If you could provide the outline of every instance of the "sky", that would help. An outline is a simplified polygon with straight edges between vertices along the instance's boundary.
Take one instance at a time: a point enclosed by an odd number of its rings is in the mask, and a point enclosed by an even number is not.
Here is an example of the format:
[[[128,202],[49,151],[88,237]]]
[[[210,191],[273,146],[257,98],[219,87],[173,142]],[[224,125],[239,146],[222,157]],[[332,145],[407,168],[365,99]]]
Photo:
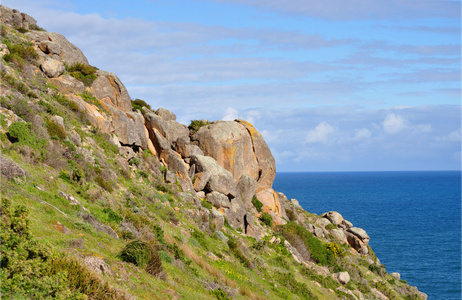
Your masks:
[[[62,34],[83,51],[91,65],[116,74],[126,86],[132,99],[143,99],[155,109],[162,107],[175,112],[178,121],[187,125],[194,119],[223,120],[244,119],[250,122],[262,133],[276,160],[277,171],[381,171],[404,170],[461,170],[461,1],[392,0],[382,1],[360,0],[245,0],[144,0],[140,1],[34,0],[1,0],[1,4],[33,16],[44,29]]]

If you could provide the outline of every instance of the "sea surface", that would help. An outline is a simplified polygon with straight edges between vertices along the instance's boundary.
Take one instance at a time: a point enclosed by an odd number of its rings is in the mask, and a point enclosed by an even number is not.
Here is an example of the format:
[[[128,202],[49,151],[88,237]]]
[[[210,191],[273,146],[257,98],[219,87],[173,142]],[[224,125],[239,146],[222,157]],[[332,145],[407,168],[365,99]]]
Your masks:
[[[369,243],[379,259],[385,265],[388,272],[399,272],[404,280],[428,295],[428,299],[461,300],[461,173],[457,171],[410,171],[408,172],[321,172],[299,173],[277,173],[273,186],[274,190],[284,193],[289,199],[296,198],[305,210],[318,214],[333,210],[338,212],[357,227],[363,228],[371,238]]]

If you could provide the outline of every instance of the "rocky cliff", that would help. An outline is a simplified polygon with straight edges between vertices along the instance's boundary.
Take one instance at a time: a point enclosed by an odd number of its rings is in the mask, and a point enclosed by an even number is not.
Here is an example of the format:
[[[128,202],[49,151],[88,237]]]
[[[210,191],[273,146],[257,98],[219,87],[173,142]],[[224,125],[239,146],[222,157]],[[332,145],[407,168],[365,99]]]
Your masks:
[[[64,283],[58,288],[52,284],[41,289],[92,298],[192,298],[215,297],[219,299],[235,298],[378,299],[426,299],[425,295],[410,287],[395,274],[389,275],[368,245],[370,238],[364,229],[355,227],[334,210],[319,216],[303,211],[297,201],[271,189],[276,172],[274,157],[262,136],[250,123],[243,120],[227,121],[193,121],[189,127],[177,122],[175,114],[163,108],[153,109],[143,101],[134,103],[122,82],[115,74],[92,67],[82,52],[60,34],[46,32],[28,15],[0,5],[2,26],[1,53],[1,110],[2,154],[0,158],[4,202],[27,206],[37,214],[32,216],[32,232],[41,239],[51,242],[51,249],[71,258],[81,269],[80,273],[94,275],[94,284],[105,286],[105,294],[92,294],[91,284]],[[21,283],[14,278],[24,269],[11,270],[12,260],[19,264],[29,261],[27,256],[19,260],[7,257],[6,263],[2,258],[2,282],[8,282],[2,289],[2,295],[14,298]],[[155,268],[127,258],[126,247],[143,245],[152,253],[146,261],[159,260]],[[11,208],[3,207],[2,222],[14,224],[14,218],[7,213]],[[67,268],[69,261],[48,266],[45,257],[42,262],[54,271]],[[135,275],[129,263],[141,268],[142,275]],[[38,286],[23,295],[43,292]],[[190,285],[196,286],[195,292],[187,292]]]

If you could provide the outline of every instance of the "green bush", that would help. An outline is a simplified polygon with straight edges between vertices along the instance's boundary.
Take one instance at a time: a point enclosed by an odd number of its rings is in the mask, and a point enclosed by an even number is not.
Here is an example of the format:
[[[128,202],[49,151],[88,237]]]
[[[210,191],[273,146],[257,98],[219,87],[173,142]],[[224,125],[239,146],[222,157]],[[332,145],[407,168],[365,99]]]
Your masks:
[[[332,223],[328,224],[325,228],[327,230],[337,229],[338,227],[338,226]]]
[[[301,239],[308,250],[312,259],[317,263],[321,265],[330,266],[337,269],[339,267],[337,262],[333,251],[329,250],[326,244],[325,244],[302,226],[296,223],[292,222],[288,222],[286,225],[280,226],[276,229],[292,244],[296,244],[298,239]]]
[[[97,77],[95,73],[97,69],[96,67],[91,66],[87,64],[77,62],[77,63],[72,64],[70,67],[66,68],[70,75],[82,82],[83,82],[85,86],[91,86],[93,82]]]
[[[143,100],[139,99],[134,99],[136,100],[132,100],[131,103],[133,111],[136,111],[138,109],[142,112],[144,113],[143,107],[148,107],[146,108],[151,109],[151,106],[148,104]]]
[[[257,210],[259,212],[261,212],[261,210],[263,206],[262,202],[259,201],[256,197],[257,196],[253,196],[252,201],[251,201],[254,206]]]
[[[95,178],[95,182],[104,189],[109,192],[113,192],[113,187],[111,183],[103,178],[101,175],[100,175]]]
[[[119,254],[119,258],[126,262],[128,262],[146,270],[150,274],[155,276],[160,274],[162,270],[161,259],[156,249],[153,241],[146,242],[139,240],[135,240],[128,243]]]
[[[3,58],[6,62],[10,62],[14,63],[21,68],[24,67],[25,61],[32,62],[39,58],[38,54],[33,47],[31,43],[13,44],[7,42],[6,44],[8,48],[10,53],[3,56]]]
[[[80,292],[69,290],[75,286],[69,284],[68,272],[56,263],[60,261],[60,257],[48,247],[40,244],[32,237],[29,226],[30,223],[27,217],[28,210],[23,206],[19,206],[12,208],[9,199],[2,199],[1,214],[1,239],[2,243],[1,268],[1,280],[0,291],[2,298],[9,299],[43,299],[48,298],[71,299],[86,299]]]
[[[32,146],[35,141],[35,136],[30,130],[30,123],[18,122],[14,122],[9,126],[8,131],[8,136],[11,142],[17,142]]]
[[[201,120],[192,120],[189,126],[188,127],[192,134],[193,134],[198,131],[201,127],[208,125],[210,125],[210,122],[205,122]]]
[[[46,123],[47,126],[47,130],[50,136],[54,136],[58,137],[59,140],[64,140],[67,136],[67,134],[65,130],[59,125],[57,123],[50,120],[47,120]]]
[[[267,226],[272,227],[273,221],[272,217],[269,213],[263,212],[265,213],[262,213],[260,218],[258,219],[262,222]]]
[[[242,253],[236,240],[232,237],[230,237],[227,242],[227,244],[230,250],[233,254],[245,267],[250,268],[251,266],[251,264],[247,257]]]
[[[219,288],[215,290],[211,290],[211,294],[215,296],[218,300],[230,300],[233,298],[229,298],[226,292],[220,288]]]

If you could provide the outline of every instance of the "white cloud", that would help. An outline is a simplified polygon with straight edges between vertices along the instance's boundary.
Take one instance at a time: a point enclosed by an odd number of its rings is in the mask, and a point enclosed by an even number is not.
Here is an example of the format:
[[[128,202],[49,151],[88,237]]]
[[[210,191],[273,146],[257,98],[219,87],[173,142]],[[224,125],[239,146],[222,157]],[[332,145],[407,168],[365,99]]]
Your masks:
[[[354,140],[358,140],[369,139],[372,135],[371,131],[369,129],[365,128],[360,128],[362,129],[356,129],[355,131]]]
[[[399,132],[403,130],[407,127],[407,122],[404,118],[399,115],[395,115],[394,113],[391,113],[387,115],[385,119],[382,123],[384,131],[389,134],[394,134]]]
[[[328,142],[328,136],[334,132],[334,128],[328,123],[324,121],[322,121],[316,126],[314,130],[309,131],[306,137],[306,143],[324,143],[324,144]]]
[[[228,107],[225,112],[225,114],[222,118],[222,120],[227,121],[232,121],[240,118],[239,113],[237,110],[231,107]]]

